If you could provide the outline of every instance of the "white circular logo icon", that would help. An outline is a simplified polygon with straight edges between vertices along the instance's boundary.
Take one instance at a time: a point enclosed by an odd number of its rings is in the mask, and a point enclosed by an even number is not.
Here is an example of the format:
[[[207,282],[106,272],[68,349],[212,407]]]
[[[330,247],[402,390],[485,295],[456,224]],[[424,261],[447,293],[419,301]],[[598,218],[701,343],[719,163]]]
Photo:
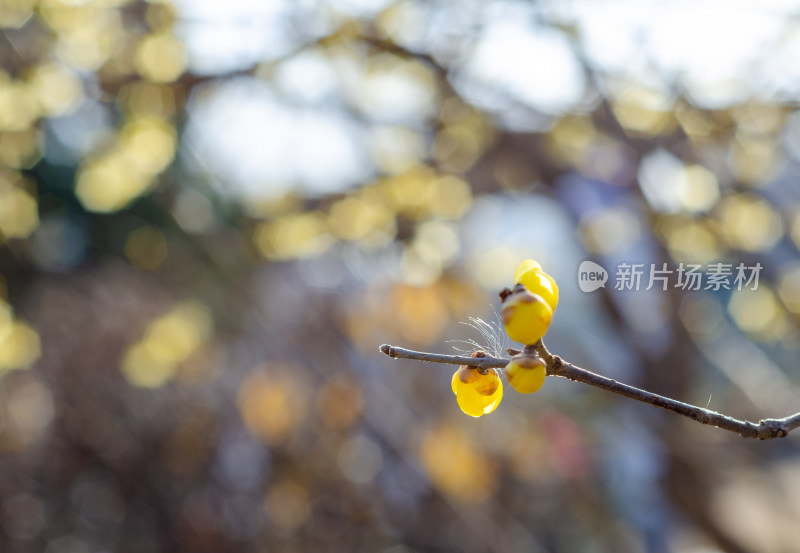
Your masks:
[[[580,265],[578,271],[578,280],[579,288],[584,292],[592,292],[604,286],[608,279],[608,273],[603,267],[591,261],[585,260]]]

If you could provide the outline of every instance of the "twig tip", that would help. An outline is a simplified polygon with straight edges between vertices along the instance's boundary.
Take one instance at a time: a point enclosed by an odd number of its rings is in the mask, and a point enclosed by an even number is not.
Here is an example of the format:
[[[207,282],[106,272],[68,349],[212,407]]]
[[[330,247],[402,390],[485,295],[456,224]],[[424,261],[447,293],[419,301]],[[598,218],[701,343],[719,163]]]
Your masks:
[[[390,345],[386,344],[384,344],[379,347],[380,351],[387,355],[391,357],[395,357],[395,353]]]

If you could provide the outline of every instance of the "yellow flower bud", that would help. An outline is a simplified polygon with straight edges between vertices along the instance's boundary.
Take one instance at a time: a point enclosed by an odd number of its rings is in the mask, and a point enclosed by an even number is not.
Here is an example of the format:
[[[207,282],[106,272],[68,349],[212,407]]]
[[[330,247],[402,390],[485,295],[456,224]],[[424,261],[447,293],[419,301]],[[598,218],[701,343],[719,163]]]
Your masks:
[[[516,267],[514,275],[514,284],[519,283],[522,275],[530,271],[542,271],[542,266],[538,262],[532,259],[525,259]]]
[[[503,392],[502,382],[496,370],[491,369],[483,373],[478,369],[470,366],[463,365],[454,373],[451,383],[453,391],[456,395],[458,404],[462,411],[471,416],[478,417],[492,412],[499,404],[502,398]]]
[[[505,372],[506,378],[511,386],[520,393],[530,393],[538,391],[542,386],[545,380],[546,374],[546,364],[536,355],[525,353],[521,353],[514,356],[505,368]]]
[[[558,302],[558,288],[554,280],[547,274],[539,270],[530,270],[520,276],[518,282],[527,288],[531,293],[539,295],[546,301],[554,312]]]
[[[512,293],[504,297],[504,301],[501,313],[506,332],[511,339],[524,344],[529,345],[536,343],[546,332],[552,319],[553,311],[549,304],[540,296],[531,292],[521,285],[517,285]]]

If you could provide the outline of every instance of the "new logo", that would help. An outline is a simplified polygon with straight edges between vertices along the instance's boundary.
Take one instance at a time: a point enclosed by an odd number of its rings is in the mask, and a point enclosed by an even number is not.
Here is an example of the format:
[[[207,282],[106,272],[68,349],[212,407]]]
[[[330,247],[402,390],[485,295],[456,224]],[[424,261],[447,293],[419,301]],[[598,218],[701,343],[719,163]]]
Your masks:
[[[592,292],[604,286],[608,279],[608,273],[603,267],[591,261],[585,260],[580,265],[578,271],[578,280],[579,288],[584,292]]]

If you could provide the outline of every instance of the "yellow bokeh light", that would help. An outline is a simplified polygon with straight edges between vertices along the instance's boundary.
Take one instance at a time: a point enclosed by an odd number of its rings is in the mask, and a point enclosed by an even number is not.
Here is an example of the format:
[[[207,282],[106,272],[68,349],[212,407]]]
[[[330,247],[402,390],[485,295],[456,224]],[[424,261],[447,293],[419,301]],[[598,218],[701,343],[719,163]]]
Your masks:
[[[430,206],[430,192],[432,184],[436,177],[435,171],[429,167],[420,165],[404,173],[384,182],[388,193],[387,198],[394,210],[410,216],[418,216],[424,214]]]
[[[425,8],[412,1],[402,0],[390,4],[378,14],[375,22],[380,32],[393,39],[399,44],[413,43],[424,35],[426,17]]]
[[[456,97],[451,97],[443,102],[439,115],[442,123],[448,127],[453,127],[457,126],[470,131],[478,140],[482,150],[494,140],[494,127],[492,123],[486,119],[482,113],[460,99]]]
[[[737,132],[736,138],[731,147],[729,158],[729,165],[737,180],[745,184],[756,186],[760,186],[767,183],[775,174],[780,165],[778,157],[781,150],[777,140],[762,136],[752,136]]]
[[[451,98],[443,103],[440,113],[440,118],[444,126],[437,134],[432,153],[439,167],[446,172],[462,173],[471,167],[475,163],[486,148],[494,139],[494,127],[488,123],[480,112],[458,100]]]
[[[380,183],[380,187],[385,193],[385,199],[390,208],[409,217],[420,218],[432,215],[450,219],[458,219],[468,210],[472,203],[472,195],[470,185],[458,176],[437,174],[431,167],[419,165],[402,174],[395,176]]]
[[[249,431],[271,445],[278,445],[284,442],[297,425],[301,423],[305,416],[305,397],[301,384],[282,368],[273,366],[266,366],[263,372],[255,372],[245,379],[240,386],[237,404],[242,417]]]
[[[9,78],[4,72],[0,71],[0,131],[23,131],[32,126],[40,115],[39,106],[27,83],[23,81]]]
[[[175,364],[157,356],[150,350],[145,342],[138,342],[128,349],[123,359],[121,369],[123,375],[131,385],[146,388],[155,388],[161,386],[174,377],[176,370]]]
[[[127,123],[122,129],[120,135],[120,146],[126,155],[130,157],[132,162],[141,172],[154,174],[161,172],[170,164],[174,156],[177,143],[176,131],[172,125],[163,120],[155,118],[140,118]]]
[[[0,427],[0,448],[18,451],[23,450],[44,436],[47,428],[51,422],[55,414],[52,394],[45,384],[36,379],[34,375],[27,375],[23,378],[17,379],[3,387],[0,391],[0,419],[3,423]]]
[[[723,247],[718,236],[718,226],[714,220],[695,220],[683,215],[672,216],[665,215],[660,217],[656,225],[656,230],[673,258],[684,262],[704,264],[720,258],[723,252]]]
[[[430,255],[430,251],[421,246],[417,243],[412,243],[404,249],[400,266],[403,281],[411,285],[424,287],[432,285],[440,278],[443,268],[441,258],[435,255]]]
[[[376,232],[381,233],[389,238],[394,237],[395,225],[394,214],[382,205],[365,200],[356,196],[351,196],[343,199],[333,205],[330,210],[329,219],[332,231],[340,238],[347,240],[361,240]]]
[[[40,340],[36,331],[29,325],[17,320],[10,323],[9,327],[4,331],[0,328],[0,374],[9,370],[26,368],[36,361],[41,354]]]
[[[151,29],[156,30],[169,29],[175,21],[177,15],[176,9],[169,0],[156,0],[158,1],[149,0],[149,4],[146,11],[145,18]]]
[[[327,427],[342,429],[350,427],[359,417],[363,406],[363,397],[356,378],[351,376],[349,377],[335,377],[325,383],[317,394],[316,405],[320,420]]]
[[[158,32],[145,37],[140,43],[137,49],[134,62],[137,72],[143,77],[154,82],[171,82],[177,79],[183,72],[186,66],[186,54],[183,44],[172,34],[165,32]]]
[[[438,291],[432,287],[421,287],[405,285],[397,285],[391,290],[389,307],[396,329],[400,331],[403,337],[411,342],[419,344],[427,344],[434,341],[448,323],[449,318],[447,307]]]
[[[169,118],[175,113],[175,94],[170,85],[139,81],[126,86],[121,89],[119,96],[120,101],[125,109],[129,111],[134,118],[146,118],[151,117],[164,120]]]
[[[641,237],[641,224],[635,213],[623,207],[607,209],[581,217],[578,229],[581,239],[588,250],[596,253],[607,254],[624,250],[632,246]]]
[[[762,283],[757,290],[748,289],[738,290],[733,293],[728,305],[728,311],[740,329],[756,340],[773,342],[780,339],[787,332],[787,323],[785,314],[774,292]]]
[[[131,233],[127,238],[124,250],[125,254],[134,266],[140,269],[151,271],[156,270],[163,262],[166,258],[168,253],[167,241],[162,233],[150,227],[143,227]]]
[[[434,157],[441,168],[445,170],[461,173],[470,168],[478,159],[482,150],[481,140],[476,130],[462,125],[447,126],[437,134],[433,152]]]
[[[542,463],[541,460],[549,457],[550,440],[537,425],[529,424],[517,424],[520,432],[516,434],[506,434],[510,436],[525,435],[525,440],[509,439],[505,445],[510,449],[509,458],[510,472],[520,481],[531,484],[551,482],[553,477],[552,463]],[[508,432],[510,429],[504,427],[503,432]]]
[[[785,306],[794,314],[800,315],[800,265],[794,265],[787,268],[782,268],[779,280],[778,289],[778,293]]]
[[[653,136],[666,131],[674,126],[674,121],[671,113],[672,101],[657,91],[639,87],[632,87],[626,89],[614,102],[612,108],[615,115],[623,128],[635,135]]]
[[[187,301],[181,303],[151,324],[144,337],[144,342],[153,355],[161,359],[174,363],[183,361],[204,343],[211,334],[212,326],[212,321],[209,309],[197,301]]]
[[[78,28],[88,29],[101,27],[112,19],[118,19],[118,12],[114,8],[127,2],[129,0],[39,0],[39,14],[44,22],[54,31],[59,34]]]
[[[120,39],[125,35],[117,12],[112,10],[102,10],[92,9],[86,15],[87,23],[74,26],[59,32],[59,39],[56,45],[56,53],[59,60],[65,64],[74,68],[92,71],[96,70],[109,59],[119,45]]]
[[[74,110],[80,103],[83,97],[83,85],[76,75],[60,64],[45,64],[35,67],[28,79],[31,91],[38,102],[43,114],[51,117],[65,114]]]
[[[430,203],[429,207],[431,214],[450,219],[460,219],[463,214],[469,209],[472,204],[472,192],[470,186],[462,179],[451,175],[447,175],[435,180],[431,189],[429,199]]]
[[[10,306],[2,299],[0,299],[0,341],[1,343],[12,330],[13,326],[13,312]]]
[[[421,286],[430,285],[439,280],[446,265],[450,264],[457,254],[460,246],[458,236],[452,224],[437,220],[432,220],[419,225],[413,242],[405,248],[401,262],[401,268],[404,281],[410,284]]]
[[[293,532],[303,525],[312,513],[307,489],[292,481],[285,481],[271,486],[267,494],[265,502],[265,509],[271,523],[284,532]]]
[[[440,265],[444,265],[448,264],[454,260],[458,253],[460,248],[460,243],[456,226],[452,223],[436,220],[425,222],[418,226],[414,242],[414,247],[420,252],[423,257],[430,259],[436,259]]]
[[[414,219],[428,218],[432,215],[450,219],[458,219],[468,210],[472,203],[472,195],[470,185],[458,176],[437,174],[430,166],[418,165],[403,173],[380,181],[362,191],[364,198],[386,206],[389,210]]]
[[[256,227],[253,238],[254,244],[261,254],[268,258],[279,259],[286,259],[312,257],[326,251],[333,242],[333,238],[328,232],[328,227],[325,217],[319,212],[304,213],[288,215],[274,221],[262,223]]]
[[[156,174],[165,169],[172,161],[177,145],[177,139],[174,127],[166,121],[157,118],[145,117],[132,120],[124,125],[114,148],[96,158],[87,160],[79,172],[76,181],[76,194],[84,206],[90,211],[103,212],[112,212],[121,209],[154,185]]]
[[[590,147],[597,136],[597,132],[590,118],[573,116],[565,116],[559,120],[546,136],[546,145],[549,153],[559,161],[578,165],[582,163]]]
[[[425,140],[422,134],[406,127],[396,126],[384,126],[373,131],[369,142],[371,155],[379,169],[386,173],[395,174],[402,173],[420,162],[425,157]]]
[[[738,130],[751,135],[767,135],[780,132],[785,122],[785,107],[779,103],[771,104],[748,102],[733,106],[732,114],[738,125]]]
[[[30,194],[18,187],[12,185],[0,176],[0,236],[7,238],[28,238],[39,225],[37,202]]]
[[[495,488],[495,474],[487,460],[470,442],[463,432],[454,426],[445,423],[427,431],[423,439],[420,451],[420,460],[432,484],[451,499],[464,503],[473,504],[485,501]]]
[[[33,11],[37,1],[35,0],[3,0],[3,6],[0,10],[0,29],[9,28],[21,28],[33,15]]]
[[[243,206],[249,215],[255,218],[263,219],[280,217],[282,215],[298,212],[304,208],[304,201],[302,197],[297,195],[293,190],[274,198],[245,198]]]
[[[745,251],[755,252],[765,251],[773,247],[783,235],[783,226],[780,216],[768,202],[750,194],[736,194],[723,199],[720,205],[719,216],[722,232],[731,246]]]
[[[80,170],[76,179],[76,195],[87,210],[98,212],[113,212],[121,209],[144,192],[149,189],[153,182],[151,177],[138,170],[129,157],[119,150],[115,150],[103,156],[88,161]]]
[[[473,250],[466,261],[470,272],[482,287],[489,289],[501,289],[509,284],[509,280],[514,274],[515,268],[525,256],[518,248],[505,245],[498,245],[484,249]],[[543,258],[537,256],[539,260]]]
[[[122,364],[122,372],[131,385],[151,388],[161,386],[175,376],[178,364],[186,360],[207,341],[211,333],[213,324],[209,310],[201,303],[191,300],[180,303],[162,316],[154,320],[148,327],[143,338],[131,346],[125,354]]]
[[[675,176],[668,184],[675,187],[682,208],[686,211],[693,213],[705,212],[712,208],[720,198],[719,184],[714,173],[699,165],[688,165]]]
[[[41,157],[38,135],[38,129],[34,126],[21,131],[0,133],[0,164],[10,168],[21,169],[30,169]]]
[[[407,284],[395,284],[390,287],[376,285],[356,299],[347,302],[348,309],[345,321],[345,328],[354,343],[367,349],[377,340],[392,341],[405,341],[419,346],[428,345],[436,341],[452,319],[448,307],[448,300],[452,300],[454,308],[458,307],[464,291],[458,282],[453,281],[446,286],[414,286]],[[475,307],[474,301],[469,307]]]
[[[677,119],[683,130],[689,137],[695,143],[704,141],[708,139],[712,132],[716,131],[716,122],[702,111],[684,102],[682,102],[674,112]]]

